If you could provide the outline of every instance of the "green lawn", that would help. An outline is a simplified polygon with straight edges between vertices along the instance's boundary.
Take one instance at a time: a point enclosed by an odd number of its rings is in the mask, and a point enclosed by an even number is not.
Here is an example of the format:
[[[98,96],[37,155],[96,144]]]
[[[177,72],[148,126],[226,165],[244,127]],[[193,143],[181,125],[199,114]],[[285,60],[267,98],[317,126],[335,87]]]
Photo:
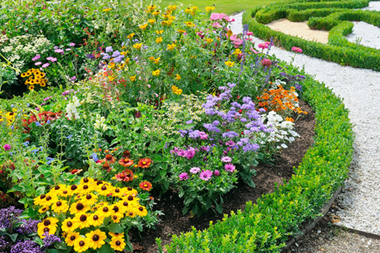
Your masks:
[[[178,1],[172,0],[162,0],[161,4],[160,2],[161,7],[165,7],[171,4],[179,5],[181,3],[186,6],[193,5],[197,6],[200,10],[204,11],[204,8],[208,6],[212,6],[215,4],[216,9],[212,12],[222,13],[229,14],[227,15],[233,14],[254,6],[260,6],[267,5],[274,2],[276,2],[279,0],[182,0]]]

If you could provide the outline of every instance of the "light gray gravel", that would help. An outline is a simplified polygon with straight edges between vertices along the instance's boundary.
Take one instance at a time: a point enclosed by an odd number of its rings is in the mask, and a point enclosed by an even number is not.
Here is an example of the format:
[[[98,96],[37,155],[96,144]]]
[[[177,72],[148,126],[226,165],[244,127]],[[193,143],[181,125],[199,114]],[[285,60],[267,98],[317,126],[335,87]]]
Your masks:
[[[332,89],[334,93],[344,99],[344,104],[350,110],[349,117],[354,125],[353,130],[356,136],[354,143],[354,155],[349,175],[342,192],[338,198],[340,208],[336,213],[341,219],[339,225],[380,235],[380,150],[380,108],[379,104],[380,94],[380,72],[364,69],[353,68],[299,54],[295,58],[293,65],[304,69],[309,74],[314,76],[316,80],[325,83],[325,85]],[[274,54],[278,59],[290,62],[294,53],[273,46],[269,54]],[[236,21],[232,24],[231,28],[235,35],[242,32],[242,13],[233,16]],[[362,41],[368,41],[364,34],[372,34],[373,32],[369,30],[359,36],[363,36]],[[256,44],[263,43],[264,41],[255,37],[252,37]],[[380,41],[373,41],[374,45],[380,45]]]

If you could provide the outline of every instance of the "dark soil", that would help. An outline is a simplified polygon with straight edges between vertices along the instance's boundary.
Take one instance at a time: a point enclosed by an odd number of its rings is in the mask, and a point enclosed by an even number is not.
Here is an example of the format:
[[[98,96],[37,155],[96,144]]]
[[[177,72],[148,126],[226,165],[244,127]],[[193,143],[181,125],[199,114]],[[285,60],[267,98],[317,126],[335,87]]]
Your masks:
[[[298,167],[302,160],[306,152],[313,143],[315,121],[315,117],[314,113],[307,103],[300,101],[300,107],[309,114],[300,117],[295,123],[296,130],[301,136],[298,138],[279,154],[279,157],[270,164],[259,164],[256,168],[257,174],[253,179],[256,186],[254,189],[241,182],[232,190],[224,196],[223,213],[228,214],[232,211],[236,212],[239,209],[244,210],[246,202],[251,201],[256,204],[258,198],[264,194],[273,192],[275,183],[282,184],[284,180],[289,181],[294,173],[294,167]],[[209,225],[209,221],[215,222],[223,218],[223,214],[214,213],[212,210],[200,217],[195,217],[191,218],[188,214],[182,216],[183,200],[172,192],[169,191],[160,197],[156,210],[162,210],[165,215],[160,217],[162,221],[157,225],[155,230],[145,231],[140,234],[133,229],[130,233],[130,237],[134,247],[134,252],[141,252],[148,253],[157,252],[157,246],[154,239],[161,237],[163,245],[170,243],[171,239],[171,235],[190,231],[192,226],[199,230],[207,229]]]

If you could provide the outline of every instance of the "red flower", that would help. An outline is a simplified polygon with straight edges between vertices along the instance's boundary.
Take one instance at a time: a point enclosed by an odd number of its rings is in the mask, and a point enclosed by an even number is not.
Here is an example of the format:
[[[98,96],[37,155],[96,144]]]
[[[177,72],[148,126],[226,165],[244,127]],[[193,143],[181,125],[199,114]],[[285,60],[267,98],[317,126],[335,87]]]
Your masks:
[[[151,159],[147,158],[143,158],[139,160],[138,165],[139,167],[143,168],[147,168],[151,165],[152,161]]]
[[[129,159],[130,158],[123,158],[119,160],[119,164],[124,167],[128,167],[133,165],[134,161]]]
[[[133,176],[134,176],[132,171],[128,169],[125,169],[124,171],[115,175],[115,176],[118,181],[122,181],[126,182],[133,181]]]
[[[147,181],[144,181],[140,183],[139,186],[140,188],[144,190],[149,191],[152,189],[152,185],[151,183]]]
[[[130,158],[131,156],[129,151],[127,150],[123,152],[123,158]]]

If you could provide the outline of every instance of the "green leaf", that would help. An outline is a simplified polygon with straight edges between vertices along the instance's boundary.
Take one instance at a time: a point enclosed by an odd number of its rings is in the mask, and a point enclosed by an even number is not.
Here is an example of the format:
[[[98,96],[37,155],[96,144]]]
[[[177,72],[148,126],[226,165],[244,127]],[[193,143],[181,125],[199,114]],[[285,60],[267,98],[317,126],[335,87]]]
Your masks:
[[[215,201],[216,207],[216,211],[221,214],[222,214],[223,209],[221,205],[220,205],[216,202]]]
[[[109,244],[105,244],[96,252],[101,253],[105,253],[114,252],[114,251],[110,246]]]
[[[109,226],[108,227],[109,231],[115,233],[124,233],[124,229],[121,225],[113,223]]]

